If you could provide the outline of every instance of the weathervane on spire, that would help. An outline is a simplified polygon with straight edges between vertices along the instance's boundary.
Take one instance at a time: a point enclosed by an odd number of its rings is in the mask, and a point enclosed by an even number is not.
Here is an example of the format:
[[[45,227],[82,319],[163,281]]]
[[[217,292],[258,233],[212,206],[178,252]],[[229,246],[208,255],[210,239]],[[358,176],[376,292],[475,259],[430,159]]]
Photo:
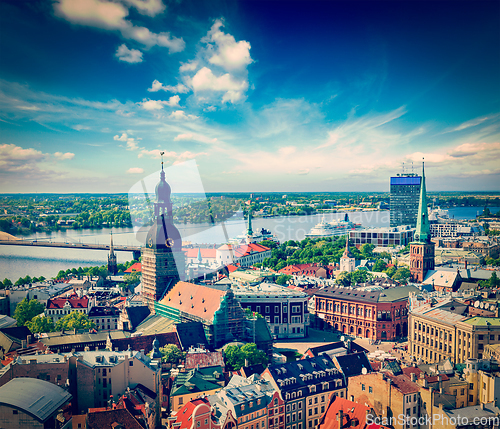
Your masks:
[[[162,169],[163,171],[163,156],[165,152],[163,151],[160,152],[161,157],[161,161]]]

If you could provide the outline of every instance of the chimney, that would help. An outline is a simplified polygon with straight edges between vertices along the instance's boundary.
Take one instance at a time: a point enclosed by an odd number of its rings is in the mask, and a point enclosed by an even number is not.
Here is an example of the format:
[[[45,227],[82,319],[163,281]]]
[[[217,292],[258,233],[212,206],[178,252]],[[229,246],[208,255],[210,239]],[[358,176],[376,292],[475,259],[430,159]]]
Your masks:
[[[145,357],[144,351],[146,350],[142,349],[140,350],[141,358],[144,359]]]
[[[467,260],[464,261],[464,267],[466,271],[467,269]]]
[[[411,380],[412,382],[416,382],[416,375],[413,371],[411,374]]]
[[[441,402],[439,405],[439,409],[442,413],[443,409],[443,405]]]
[[[340,408],[338,416],[339,424],[339,428],[342,428],[343,426],[343,410],[341,409]]]
[[[27,341],[25,340],[21,340],[21,348],[24,349],[27,347]]]
[[[485,405],[483,401],[481,404],[481,409],[484,410],[485,409]]]
[[[423,381],[423,386],[424,388],[428,388],[428,381],[425,377]]]
[[[31,335],[27,335],[27,345],[31,344],[32,337]]]
[[[442,388],[439,388],[439,392],[440,394],[444,394],[444,388],[440,387]]]

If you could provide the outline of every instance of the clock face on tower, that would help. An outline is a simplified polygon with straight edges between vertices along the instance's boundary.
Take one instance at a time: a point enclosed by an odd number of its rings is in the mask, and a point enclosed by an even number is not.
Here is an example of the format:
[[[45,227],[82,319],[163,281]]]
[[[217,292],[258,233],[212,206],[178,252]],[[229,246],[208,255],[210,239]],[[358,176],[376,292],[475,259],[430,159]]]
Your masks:
[[[153,246],[153,239],[150,237],[147,244],[149,248],[152,248]]]
[[[165,245],[170,248],[173,247],[174,243],[174,240],[171,238],[167,238],[166,242],[165,240]]]

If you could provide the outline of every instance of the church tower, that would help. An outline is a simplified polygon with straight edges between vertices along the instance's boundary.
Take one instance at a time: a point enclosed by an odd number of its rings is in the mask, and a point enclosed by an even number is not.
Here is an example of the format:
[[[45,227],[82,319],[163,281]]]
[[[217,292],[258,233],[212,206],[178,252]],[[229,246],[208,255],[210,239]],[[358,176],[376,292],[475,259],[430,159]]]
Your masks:
[[[160,175],[160,180],[155,189],[156,199],[154,206],[154,217],[153,224],[148,232],[145,245],[141,250],[142,278],[142,289],[143,303],[148,306],[152,313],[155,313],[154,304],[179,281],[185,279],[185,256],[182,250],[182,240],[179,232],[173,223],[171,196],[171,189],[165,179],[162,159],[162,169]]]
[[[422,283],[428,270],[434,270],[435,244],[430,241],[431,237],[428,216],[424,164],[422,167],[422,174],[418,213],[414,241],[410,243],[410,269],[413,282]]]
[[[109,253],[108,258],[107,268],[111,276],[112,275],[116,275],[118,271],[117,264],[117,258],[115,252],[114,254],[113,240],[112,233],[111,231],[110,245],[110,249]]]
[[[247,244],[249,244],[251,243],[253,238],[252,219],[252,215],[250,211],[248,213],[248,221],[247,236],[246,240]]]
[[[349,235],[347,235],[346,240],[346,247],[342,257],[340,259],[340,271],[353,272],[355,269],[355,259],[349,248]]]

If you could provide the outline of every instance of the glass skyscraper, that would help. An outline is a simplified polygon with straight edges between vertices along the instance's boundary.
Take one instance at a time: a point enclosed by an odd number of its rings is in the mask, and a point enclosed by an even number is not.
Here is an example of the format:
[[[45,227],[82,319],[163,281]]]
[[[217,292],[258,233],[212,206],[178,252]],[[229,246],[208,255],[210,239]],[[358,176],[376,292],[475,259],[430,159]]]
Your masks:
[[[421,177],[416,174],[402,174],[390,178],[390,227],[396,227],[402,225],[409,225],[415,228],[417,219],[421,181]]]

